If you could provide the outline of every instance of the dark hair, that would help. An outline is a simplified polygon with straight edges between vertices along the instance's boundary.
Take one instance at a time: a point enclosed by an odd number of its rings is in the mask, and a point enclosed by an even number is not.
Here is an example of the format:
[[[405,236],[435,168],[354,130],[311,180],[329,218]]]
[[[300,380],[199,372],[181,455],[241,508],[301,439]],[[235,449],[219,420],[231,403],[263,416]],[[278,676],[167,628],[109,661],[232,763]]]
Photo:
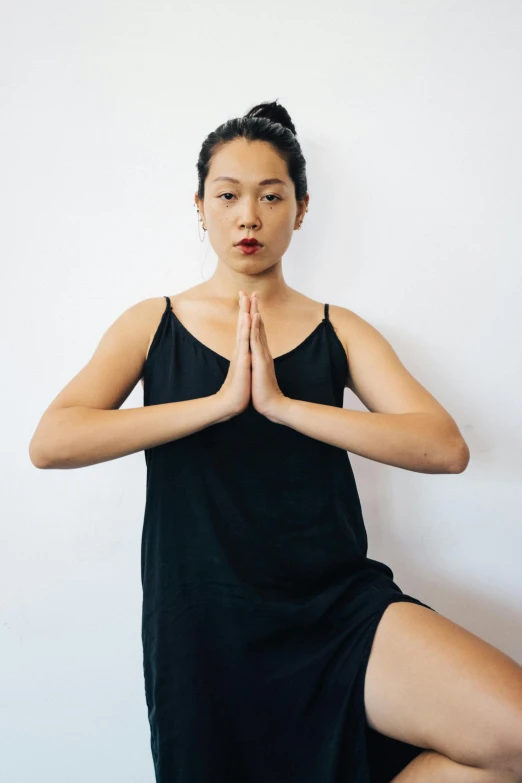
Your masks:
[[[306,161],[302,153],[294,125],[287,110],[276,101],[261,103],[251,108],[247,114],[242,117],[228,120],[208,135],[203,143],[197,163],[198,181],[198,198],[204,199],[204,185],[214,153],[225,144],[236,138],[270,142],[287,165],[288,174],[294,183],[296,200],[301,201],[307,193]]]

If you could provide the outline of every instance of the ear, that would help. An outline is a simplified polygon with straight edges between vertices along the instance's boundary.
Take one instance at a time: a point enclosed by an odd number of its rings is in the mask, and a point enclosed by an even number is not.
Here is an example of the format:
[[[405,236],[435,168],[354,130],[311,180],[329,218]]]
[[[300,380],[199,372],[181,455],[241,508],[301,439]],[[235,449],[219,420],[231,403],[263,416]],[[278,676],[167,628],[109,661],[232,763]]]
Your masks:
[[[310,198],[308,193],[306,193],[303,199],[298,202],[298,207],[297,214],[296,218],[299,220],[303,217],[305,213],[308,209],[309,200]]]

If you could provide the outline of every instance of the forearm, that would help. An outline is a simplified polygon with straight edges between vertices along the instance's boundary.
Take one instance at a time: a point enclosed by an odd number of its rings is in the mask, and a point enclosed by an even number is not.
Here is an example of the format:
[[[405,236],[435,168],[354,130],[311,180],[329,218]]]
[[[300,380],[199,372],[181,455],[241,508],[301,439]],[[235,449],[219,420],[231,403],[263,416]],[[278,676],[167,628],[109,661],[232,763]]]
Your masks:
[[[143,407],[113,410],[97,409],[80,406],[58,409],[50,412],[47,418],[43,418],[31,441],[30,454],[33,465],[42,468],[67,469],[84,467],[121,457],[184,437],[213,424],[225,421],[233,415],[226,407],[219,394],[205,397]]]
[[[385,414],[352,410],[285,397],[269,417],[272,422],[290,427],[308,436],[378,462],[421,473],[452,473],[464,470],[470,455],[459,433],[436,416],[428,413]]]

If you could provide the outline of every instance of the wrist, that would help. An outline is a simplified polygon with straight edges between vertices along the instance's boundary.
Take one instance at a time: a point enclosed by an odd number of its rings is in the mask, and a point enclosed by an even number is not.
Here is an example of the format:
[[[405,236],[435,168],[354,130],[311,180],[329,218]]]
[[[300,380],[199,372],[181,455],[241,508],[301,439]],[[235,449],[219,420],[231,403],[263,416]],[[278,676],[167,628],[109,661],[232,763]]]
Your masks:
[[[219,391],[214,394],[214,399],[218,417],[219,415],[218,423],[226,421],[234,417],[240,413],[240,411],[230,404],[230,403],[220,389]]]
[[[263,412],[263,415],[273,423],[280,424],[284,424],[287,418],[288,412],[292,405],[293,399],[282,394],[275,398],[267,410]]]

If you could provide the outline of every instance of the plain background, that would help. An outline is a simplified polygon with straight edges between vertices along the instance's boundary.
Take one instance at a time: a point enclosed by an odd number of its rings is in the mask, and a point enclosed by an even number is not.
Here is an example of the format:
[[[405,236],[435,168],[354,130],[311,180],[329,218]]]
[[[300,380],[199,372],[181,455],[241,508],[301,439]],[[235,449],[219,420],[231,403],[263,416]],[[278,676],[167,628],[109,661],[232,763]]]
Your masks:
[[[369,556],[389,564],[400,587],[522,662],[521,307],[522,4],[515,1],[406,1],[217,3],[90,1],[21,2],[1,5],[2,310],[3,356],[2,437],[0,775],[11,783],[153,783],[153,773],[142,675],[140,549],[146,478],[144,452],[79,470],[37,470],[29,461],[28,443],[46,406],[90,358],[103,333],[125,308],[146,297],[172,295],[211,277],[216,259],[207,238],[200,244],[193,195],[197,187],[196,162],[204,137],[227,119],[242,115],[258,102],[278,99],[291,113],[307,162],[310,208],[283,261],[286,281],[313,298],[353,309],[385,334],[408,369],[453,415],[471,449],[471,462],[463,475],[424,475],[352,456],[370,542]],[[140,384],[123,407],[143,405]],[[344,407],[365,410],[348,389]]]

